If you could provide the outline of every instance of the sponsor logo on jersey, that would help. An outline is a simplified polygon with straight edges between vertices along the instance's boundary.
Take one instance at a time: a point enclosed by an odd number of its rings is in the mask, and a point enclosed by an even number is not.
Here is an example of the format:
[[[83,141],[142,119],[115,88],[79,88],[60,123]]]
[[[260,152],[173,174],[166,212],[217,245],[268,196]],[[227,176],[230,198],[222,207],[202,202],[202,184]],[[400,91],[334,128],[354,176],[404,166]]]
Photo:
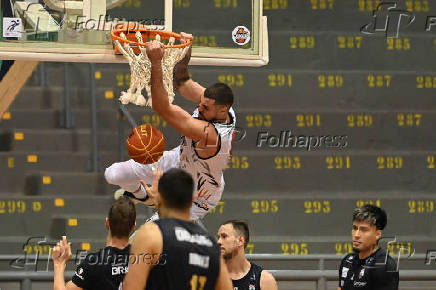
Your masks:
[[[116,267],[112,267],[112,275],[114,275],[127,274],[128,270],[128,266],[114,266]]]
[[[365,271],[364,267],[360,272],[359,275],[359,279],[361,279],[364,275]]]
[[[197,244],[203,246],[212,247],[213,245],[212,241],[206,236],[198,234],[192,234],[190,233],[185,229],[181,227],[175,227],[175,235],[177,240],[181,242],[187,242]]]
[[[342,270],[342,278],[346,278],[349,270],[349,268],[343,267]]]
[[[197,254],[198,253],[189,253],[189,264],[192,265],[207,269],[209,268],[209,261],[210,257]]]
[[[354,287],[365,287],[367,283],[368,282],[365,282],[355,281],[353,284]]]
[[[83,268],[79,268],[75,273],[75,275],[81,279],[81,280],[85,280],[84,279],[82,275],[84,271]]]

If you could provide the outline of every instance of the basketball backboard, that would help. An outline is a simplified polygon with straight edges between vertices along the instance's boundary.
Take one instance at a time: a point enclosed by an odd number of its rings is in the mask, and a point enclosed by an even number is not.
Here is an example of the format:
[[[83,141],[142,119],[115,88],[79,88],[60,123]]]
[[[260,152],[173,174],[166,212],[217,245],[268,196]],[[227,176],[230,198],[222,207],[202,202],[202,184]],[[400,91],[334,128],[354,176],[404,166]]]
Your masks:
[[[76,62],[90,62],[111,63],[126,62],[125,58],[114,54],[110,32],[112,26],[121,22],[137,22],[153,29],[192,33],[195,37],[191,65],[260,66],[268,64],[268,41],[266,17],[262,15],[262,0],[92,0],[67,1],[63,0],[38,0],[16,1],[5,1],[12,4],[12,16],[7,7],[2,7],[2,13],[0,47],[0,59],[21,59],[45,61]]]

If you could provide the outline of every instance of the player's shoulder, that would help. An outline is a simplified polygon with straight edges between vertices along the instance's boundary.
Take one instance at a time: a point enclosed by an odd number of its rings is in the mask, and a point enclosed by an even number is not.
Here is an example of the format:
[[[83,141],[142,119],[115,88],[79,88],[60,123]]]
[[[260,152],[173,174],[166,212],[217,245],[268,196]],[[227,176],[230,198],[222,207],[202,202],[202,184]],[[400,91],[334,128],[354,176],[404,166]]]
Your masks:
[[[277,283],[274,277],[271,273],[266,270],[263,270],[263,268],[261,268],[262,270],[260,278],[260,285],[261,289],[277,289]]]
[[[358,257],[356,253],[351,253],[347,254],[341,261],[341,264],[353,264],[355,260],[359,258]]]
[[[375,264],[376,265],[384,265],[384,267],[383,268],[388,271],[396,271],[397,269],[397,264],[396,262],[389,254],[384,248],[379,248],[381,249],[378,249],[374,256]]]
[[[136,244],[136,246],[140,245],[145,246],[146,243],[148,247],[150,247],[154,248],[157,247],[159,248],[162,244],[162,233],[159,226],[154,222],[146,222],[138,230],[133,243],[132,246]]]
[[[103,265],[104,252],[105,248],[101,248],[101,249],[95,252],[91,252],[86,254],[85,258],[78,264],[75,272],[73,278],[73,282],[75,282],[75,284],[81,284],[76,282],[79,280],[84,281],[86,276],[88,278],[93,275],[100,270],[98,268],[102,265]]]
[[[253,271],[256,273],[260,273],[264,271],[263,267],[259,265],[252,262],[251,261],[251,266]]]
[[[104,256],[106,248],[102,248],[95,252],[93,252],[87,253],[87,254],[84,260],[82,261],[81,265],[84,267],[90,267],[98,265],[99,260]]]
[[[130,251],[130,244],[123,249],[119,249],[112,247],[109,246],[102,248],[95,252],[88,253],[84,259],[83,259],[79,265],[83,268],[90,269],[98,267],[105,266],[105,261],[107,261],[109,256],[110,257],[115,257],[122,258],[122,256],[128,255]]]
[[[158,236],[161,232],[160,228],[158,224],[161,221],[159,220],[155,221],[152,221],[144,223],[139,229],[137,235],[142,236],[148,236],[152,237],[156,235]]]

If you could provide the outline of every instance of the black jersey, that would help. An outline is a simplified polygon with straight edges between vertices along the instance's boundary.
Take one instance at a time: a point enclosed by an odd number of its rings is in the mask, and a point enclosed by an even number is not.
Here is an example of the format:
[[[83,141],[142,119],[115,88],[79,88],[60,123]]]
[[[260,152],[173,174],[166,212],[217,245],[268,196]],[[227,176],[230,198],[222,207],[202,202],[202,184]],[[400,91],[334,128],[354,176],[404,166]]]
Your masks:
[[[159,262],[151,269],[146,288],[148,290],[169,290],[192,289],[203,289],[205,290],[214,289],[220,269],[220,249],[215,240],[207,231],[192,222],[169,218],[154,221],[159,227],[161,231],[163,239],[163,248],[162,255]]]
[[[234,290],[260,290],[260,283],[261,273],[264,269],[262,267],[251,262],[251,266],[249,271],[243,278],[236,280],[232,280]]]
[[[342,260],[339,271],[339,286],[343,290],[352,290],[356,289],[363,290],[398,290],[399,278],[399,274],[397,270],[396,262],[390,257],[384,249],[380,248],[366,259],[360,260],[358,253],[353,253],[348,255]]]
[[[79,287],[85,289],[93,289],[118,290],[120,284],[123,280],[125,275],[128,271],[129,256],[130,250],[130,245],[123,249],[119,249],[114,247],[106,247],[97,252],[88,254],[84,260],[84,261],[79,264],[72,279],[72,282]]]

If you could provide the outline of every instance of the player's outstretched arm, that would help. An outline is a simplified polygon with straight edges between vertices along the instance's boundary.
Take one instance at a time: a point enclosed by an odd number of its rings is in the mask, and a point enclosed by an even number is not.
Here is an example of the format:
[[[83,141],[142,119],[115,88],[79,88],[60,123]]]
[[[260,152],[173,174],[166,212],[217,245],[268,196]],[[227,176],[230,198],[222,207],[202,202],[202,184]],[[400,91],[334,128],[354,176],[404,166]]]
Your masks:
[[[203,95],[205,88],[198,83],[192,80],[189,74],[188,65],[190,60],[192,48],[193,35],[181,32],[181,43],[185,43],[186,39],[190,39],[191,43],[190,48],[185,57],[178,63],[176,65],[174,69],[174,87],[182,96],[191,101],[199,105],[202,94]]]
[[[260,289],[263,290],[276,290],[278,289],[276,281],[272,274],[265,270],[263,270],[261,274],[260,285]]]
[[[141,226],[132,244],[129,259],[129,270],[122,283],[122,290],[142,290],[146,288],[146,284],[152,267],[158,263],[162,253],[163,242],[162,235],[158,226],[154,222],[149,222]]]
[[[222,257],[221,256],[220,266],[220,270],[218,278],[215,286],[215,290],[233,290],[232,282],[228,273],[227,267]]]
[[[64,274],[66,265],[71,256],[71,243],[67,242],[66,236],[63,236],[62,238],[53,249],[52,258],[54,266],[54,273],[53,290],[82,290],[82,288],[78,287],[71,280],[65,285]]]

